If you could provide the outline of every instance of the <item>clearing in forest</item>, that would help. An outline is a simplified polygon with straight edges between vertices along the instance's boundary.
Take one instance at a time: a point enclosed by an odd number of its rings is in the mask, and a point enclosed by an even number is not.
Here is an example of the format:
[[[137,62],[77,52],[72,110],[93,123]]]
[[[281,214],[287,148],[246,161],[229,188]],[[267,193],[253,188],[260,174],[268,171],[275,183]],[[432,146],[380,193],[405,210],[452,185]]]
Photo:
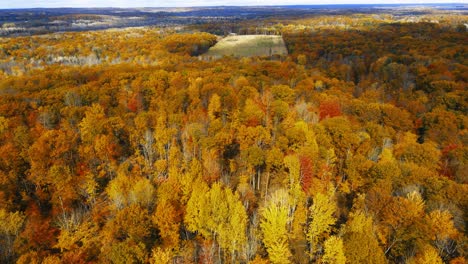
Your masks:
[[[203,54],[203,57],[207,57],[216,58],[224,56],[247,57],[258,56],[287,55],[287,50],[282,37],[275,35],[237,35],[225,37],[215,45],[209,49],[207,53]]]

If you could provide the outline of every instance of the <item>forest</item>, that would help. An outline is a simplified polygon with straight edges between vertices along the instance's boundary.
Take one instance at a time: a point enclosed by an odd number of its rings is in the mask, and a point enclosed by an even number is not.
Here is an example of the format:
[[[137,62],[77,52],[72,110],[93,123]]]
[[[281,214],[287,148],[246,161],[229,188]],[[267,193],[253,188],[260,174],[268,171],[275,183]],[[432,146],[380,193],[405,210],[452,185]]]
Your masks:
[[[0,263],[223,263],[276,264],[299,263],[356,264],[405,263],[412,264],[467,263],[468,173],[468,91],[468,14],[436,11],[401,17],[385,13],[361,13],[271,17],[235,22],[210,22],[179,27],[141,27],[0,38]],[[226,56],[216,59],[202,59],[203,55],[223,37],[220,33],[281,35],[289,54],[270,56]]]

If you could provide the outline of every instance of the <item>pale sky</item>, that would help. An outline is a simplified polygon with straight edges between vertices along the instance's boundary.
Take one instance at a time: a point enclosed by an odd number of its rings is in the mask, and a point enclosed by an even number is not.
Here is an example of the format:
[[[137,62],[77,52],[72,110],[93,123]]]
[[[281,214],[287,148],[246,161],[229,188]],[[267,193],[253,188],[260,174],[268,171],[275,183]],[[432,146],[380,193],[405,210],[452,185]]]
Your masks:
[[[225,0],[202,0],[198,1],[194,0],[116,0],[112,1],[108,0],[15,0],[0,0],[0,9],[17,8],[27,8],[44,7],[48,8],[55,7],[179,7],[202,6],[217,6],[221,5],[228,6],[271,5],[310,5],[333,4],[395,4],[426,3],[459,3],[468,4],[468,0],[409,0],[377,0],[371,1],[367,0],[233,0],[229,1]]]

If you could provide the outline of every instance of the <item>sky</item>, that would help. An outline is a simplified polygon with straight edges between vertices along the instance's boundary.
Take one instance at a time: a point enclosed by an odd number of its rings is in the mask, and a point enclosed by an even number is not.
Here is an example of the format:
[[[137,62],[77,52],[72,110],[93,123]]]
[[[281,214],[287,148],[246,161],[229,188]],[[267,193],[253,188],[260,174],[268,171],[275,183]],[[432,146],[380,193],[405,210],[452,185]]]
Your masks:
[[[263,5],[309,5],[332,4],[389,4],[422,3],[461,3],[468,4],[468,0],[409,0],[377,0],[371,1],[367,0],[229,0],[231,1],[223,0],[143,0],[116,0],[112,1],[108,0],[15,0],[0,0],[0,9],[19,8],[29,8],[42,7],[46,8],[61,7],[179,7],[202,6],[217,6],[221,5],[228,6]]]

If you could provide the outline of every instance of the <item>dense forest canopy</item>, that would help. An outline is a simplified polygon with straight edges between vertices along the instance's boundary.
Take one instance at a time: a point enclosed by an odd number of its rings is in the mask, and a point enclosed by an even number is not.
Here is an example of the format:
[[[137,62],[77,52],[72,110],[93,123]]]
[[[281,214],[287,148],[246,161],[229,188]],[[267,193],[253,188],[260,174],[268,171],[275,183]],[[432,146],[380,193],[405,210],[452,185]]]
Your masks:
[[[151,27],[0,38],[0,263],[385,263],[466,263],[467,248],[468,176],[467,160],[468,52],[467,16],[443,12],[403,18],[386,14],[360,14],[254,19],[232,24],[227,22],[196,24],[176,29]],[[289,55],[239,57],[229,56],[218,59],[202,59],[202,55],[221,38],[210,33],[265,34],[282,35]]]

